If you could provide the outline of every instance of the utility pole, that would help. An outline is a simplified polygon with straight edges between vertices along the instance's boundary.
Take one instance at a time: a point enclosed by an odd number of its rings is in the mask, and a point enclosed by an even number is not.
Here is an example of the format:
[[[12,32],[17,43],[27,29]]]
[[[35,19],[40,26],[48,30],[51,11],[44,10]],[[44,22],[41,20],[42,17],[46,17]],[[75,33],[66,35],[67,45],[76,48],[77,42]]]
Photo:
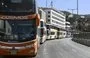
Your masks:
[[[79,0],[77,0],[77,17],[75,23],[75,28],[77,33],[77,28],[76,27],[78,26],[78,22],[79,16],[78,17],[79,11]]]
[[[77,15],[78,17],[79,9],[79,4],[78,0],[77,1]]]

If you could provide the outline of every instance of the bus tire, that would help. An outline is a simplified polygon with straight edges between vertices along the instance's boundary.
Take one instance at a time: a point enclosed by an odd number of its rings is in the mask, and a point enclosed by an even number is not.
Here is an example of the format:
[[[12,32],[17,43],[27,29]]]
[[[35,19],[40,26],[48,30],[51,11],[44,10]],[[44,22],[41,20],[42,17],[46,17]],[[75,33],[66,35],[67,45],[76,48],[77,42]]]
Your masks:
[[[36,57],[37,53],[36,53],[31,56],[32,57]]]

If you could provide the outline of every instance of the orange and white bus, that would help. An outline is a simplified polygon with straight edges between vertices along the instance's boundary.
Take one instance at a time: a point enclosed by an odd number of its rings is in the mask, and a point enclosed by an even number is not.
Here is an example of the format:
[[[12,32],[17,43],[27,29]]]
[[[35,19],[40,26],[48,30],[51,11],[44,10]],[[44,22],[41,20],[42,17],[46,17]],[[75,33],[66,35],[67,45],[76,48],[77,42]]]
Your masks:
[[[40,19],[39,21],[39,16],[37,11],[36,2],[35,0],[0,0],[0,56],[16,55],[21,56],[35,56],[37,54],[37,50],[39,45],[37,35],[37,29],[39,25]]]

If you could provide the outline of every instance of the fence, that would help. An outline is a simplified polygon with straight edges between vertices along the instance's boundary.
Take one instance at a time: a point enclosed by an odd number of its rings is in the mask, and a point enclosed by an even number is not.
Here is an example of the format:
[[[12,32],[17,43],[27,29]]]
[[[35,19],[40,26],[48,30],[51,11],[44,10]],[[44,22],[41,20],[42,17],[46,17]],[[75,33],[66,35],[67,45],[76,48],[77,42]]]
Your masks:
[[[90,46],[90,32],[80,32],[76,34],[73,34],[73,39],[72,40],[81,44],[83,44],[89,46]]]

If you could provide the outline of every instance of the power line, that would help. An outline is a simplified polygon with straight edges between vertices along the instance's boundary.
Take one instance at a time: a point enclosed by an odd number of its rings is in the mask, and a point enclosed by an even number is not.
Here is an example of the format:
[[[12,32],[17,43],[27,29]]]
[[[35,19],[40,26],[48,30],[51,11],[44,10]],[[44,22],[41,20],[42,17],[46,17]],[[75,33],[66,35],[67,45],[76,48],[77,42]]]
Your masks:
[[[77,10],[75,9],[67,9],[73,12],[72,13],[73,15],[74,10]]]

